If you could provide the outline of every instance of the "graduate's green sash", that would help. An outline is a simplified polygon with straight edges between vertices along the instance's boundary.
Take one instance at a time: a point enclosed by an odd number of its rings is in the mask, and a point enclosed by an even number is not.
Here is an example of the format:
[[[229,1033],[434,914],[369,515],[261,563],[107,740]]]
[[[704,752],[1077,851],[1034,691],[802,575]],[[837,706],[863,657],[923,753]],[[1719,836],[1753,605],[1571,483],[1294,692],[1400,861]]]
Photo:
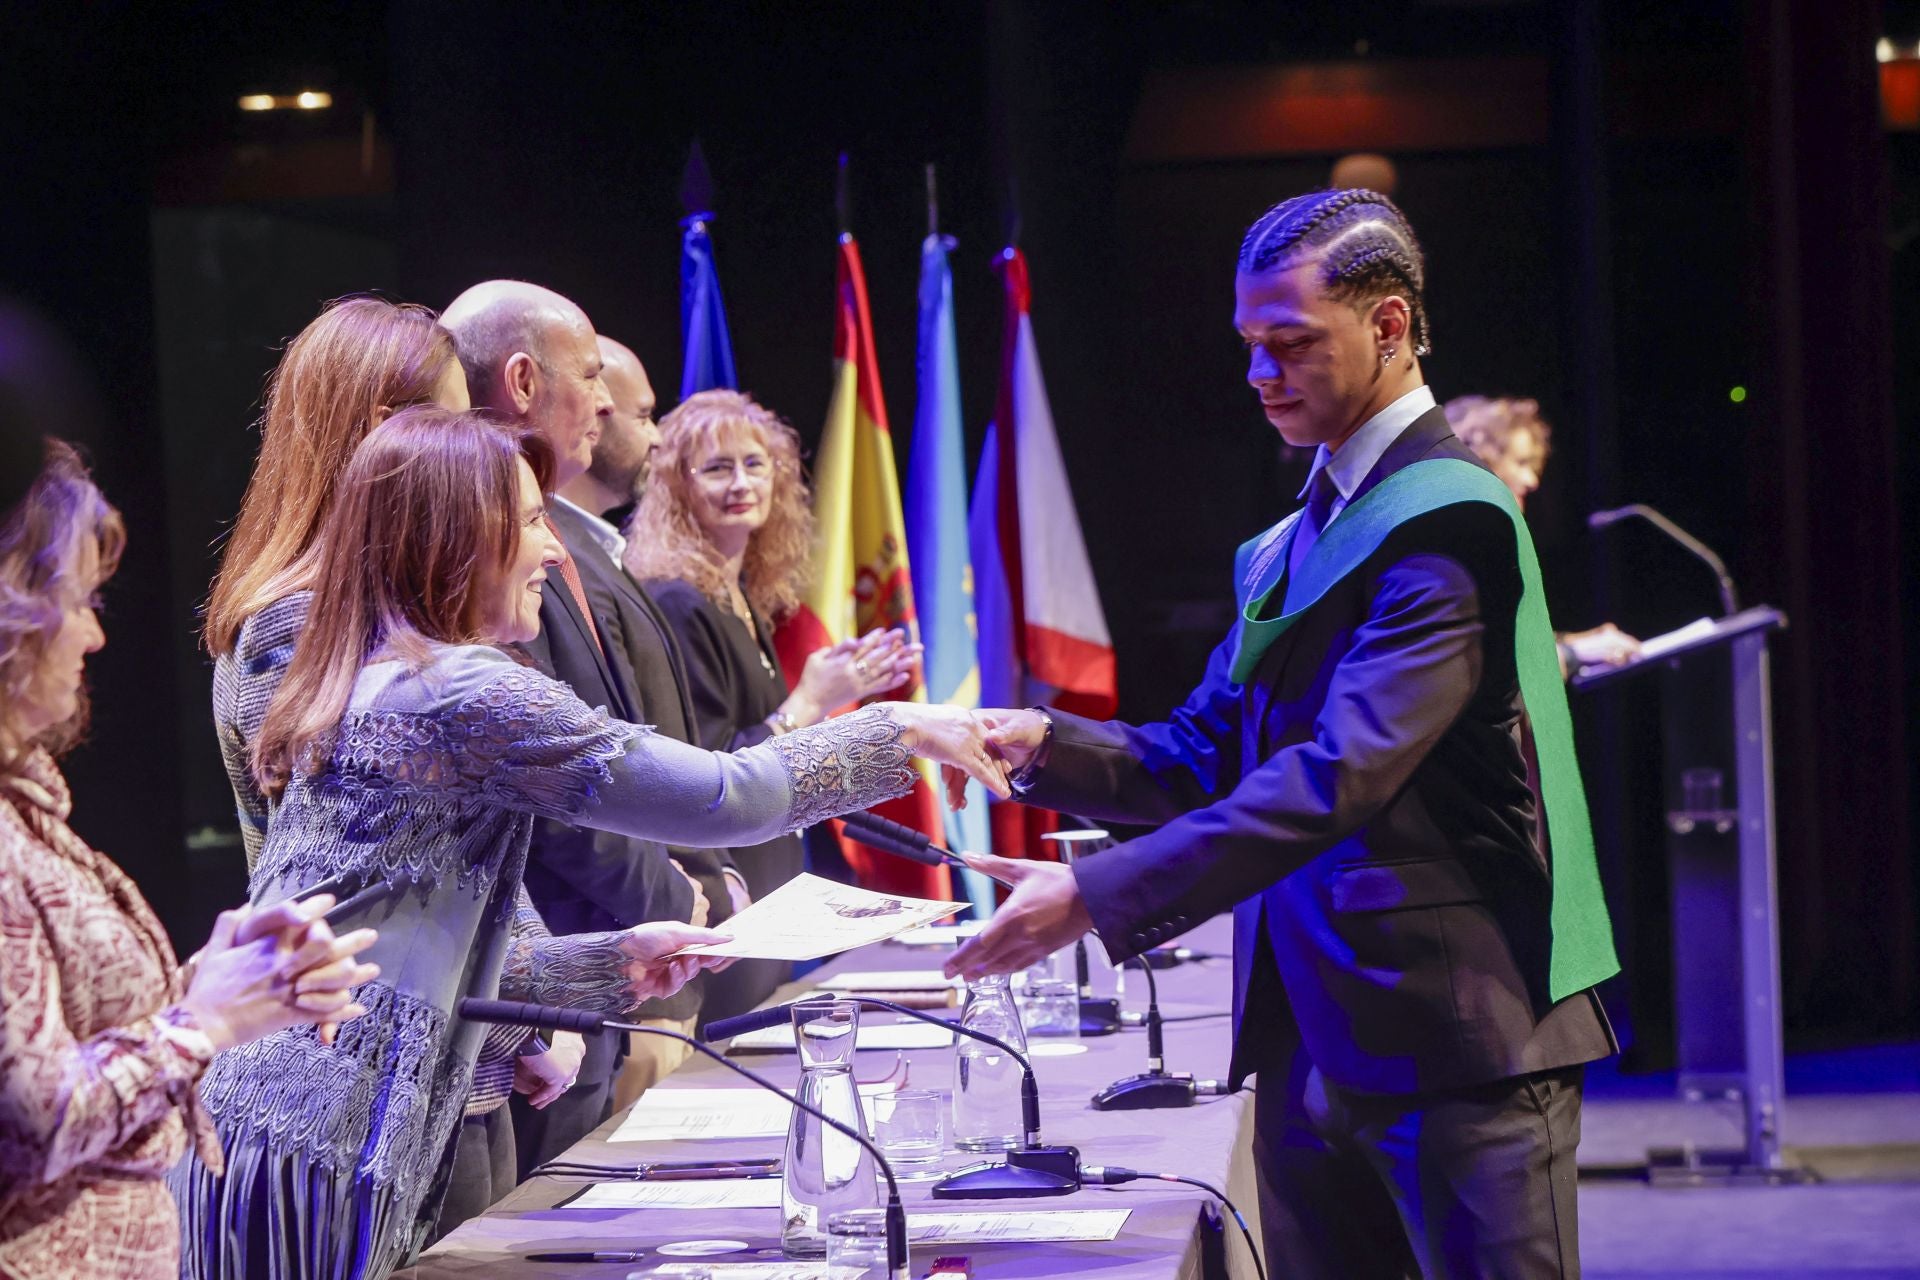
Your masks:
[[[1536,553],[1517,502],[1503,483],[1485,469],[1459,458],[1421,460],[1395,472],[1348,506],[1323,531],[1290,581],[1285,580],[1298,513],[1242,546],[1236,559],[1236,591],[1240,608],[1241,635],[1230,673],[1234,682],[1245,683],[1268,648],[1335,585],[1363,564],[1401,523],[1462,502],[1484,502],[1504,512],[1511,520],[1523,588],[1515,625],[1515,656],[1519,681],[1533,735],[1551,853],[1552,881],[1550,995],[1556,1002],[1619,971],[1596,864],[1591,826],[1573,741],[1571,716],[1543,594]]]

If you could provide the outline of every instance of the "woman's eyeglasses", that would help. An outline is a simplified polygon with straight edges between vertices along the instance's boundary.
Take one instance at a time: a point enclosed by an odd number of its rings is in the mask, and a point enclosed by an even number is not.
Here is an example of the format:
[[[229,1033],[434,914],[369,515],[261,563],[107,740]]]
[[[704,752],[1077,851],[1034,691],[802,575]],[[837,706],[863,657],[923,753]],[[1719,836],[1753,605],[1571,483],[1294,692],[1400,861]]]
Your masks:
[[[694,475],[703,484],[718,487],[731,484],[737,471],[751,482],[764,480],[771,477],[774,469],[772,461],[764,455],[752,454],[739,459],[721,458],[711,459],[694,470]]]

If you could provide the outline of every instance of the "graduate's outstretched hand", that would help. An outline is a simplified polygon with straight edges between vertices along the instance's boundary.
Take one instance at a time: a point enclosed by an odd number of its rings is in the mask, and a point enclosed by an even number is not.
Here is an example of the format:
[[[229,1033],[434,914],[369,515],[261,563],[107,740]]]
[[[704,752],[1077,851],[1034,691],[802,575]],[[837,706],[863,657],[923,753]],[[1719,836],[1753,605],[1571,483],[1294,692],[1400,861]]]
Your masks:
[[[1063,864],[1009,859],[988,854],[964,853],[967,865],[1014,889],[979,935],[962,945],[943,967],[947,977],[961,976],[970,981],[989,974],[1010,973],[1030,966],[1092,930],[1092,921],[1071,868]]]

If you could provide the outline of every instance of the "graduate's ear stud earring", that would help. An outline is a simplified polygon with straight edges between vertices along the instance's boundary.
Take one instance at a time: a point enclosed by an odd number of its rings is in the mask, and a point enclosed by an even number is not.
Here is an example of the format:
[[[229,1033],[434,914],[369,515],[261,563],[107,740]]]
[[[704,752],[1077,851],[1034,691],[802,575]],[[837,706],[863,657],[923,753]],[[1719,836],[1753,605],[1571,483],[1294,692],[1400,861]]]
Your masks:
[[[1396,353],[1393,349],[1389,349],[1382,354],[1382,366],[1391,364]]]

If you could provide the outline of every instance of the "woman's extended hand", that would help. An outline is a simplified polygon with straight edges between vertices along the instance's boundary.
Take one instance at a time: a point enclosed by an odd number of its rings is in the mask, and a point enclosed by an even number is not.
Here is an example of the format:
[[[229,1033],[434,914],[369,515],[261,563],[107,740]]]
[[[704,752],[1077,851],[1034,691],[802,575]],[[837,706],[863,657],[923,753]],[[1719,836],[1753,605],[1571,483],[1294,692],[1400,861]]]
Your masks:
[[[843,707],[898,688],[909,681],[924,651],[923,646],[908,642],[903,632],[887,629],[878,629],[815,651],[807,658],[799,684],[784,707],[800,727],[817,722]]]
[[[378,966],[354,960],[378,940],[376,931],[365,928],[336,938],[323,916],[335,903],[334,895],[322,894],[298,903],[284,903],[260,912],[246,906],[220,914],[208,942],[191,963],[191,977],[181,1004],[220,1051],[296,1025],[321,1024],[323,1040],[331,1041],[331,1028],[366,1011],[352,999],[352,989],[378,976]]]
[[[730,963],[730,957],[696,956],[674,957],[674,953],[690,946],[726,942],[729,936],[713,930],[675,922],[651,922],[636,926],[621,935],[620,950],[627,959],[626,971],[632,1006],[649,999],[674,995],[701,969],[721,968]]]
[[[905,729],[906,744],[915,754],[942,765],[949,807],[956,810],[966,807],[965,782],[970,776],[1003,800],[1012,796],[1007,762],[999,756],[988,735],[989,726],[974,713],[962,708],[914,703],[883,704]]]

